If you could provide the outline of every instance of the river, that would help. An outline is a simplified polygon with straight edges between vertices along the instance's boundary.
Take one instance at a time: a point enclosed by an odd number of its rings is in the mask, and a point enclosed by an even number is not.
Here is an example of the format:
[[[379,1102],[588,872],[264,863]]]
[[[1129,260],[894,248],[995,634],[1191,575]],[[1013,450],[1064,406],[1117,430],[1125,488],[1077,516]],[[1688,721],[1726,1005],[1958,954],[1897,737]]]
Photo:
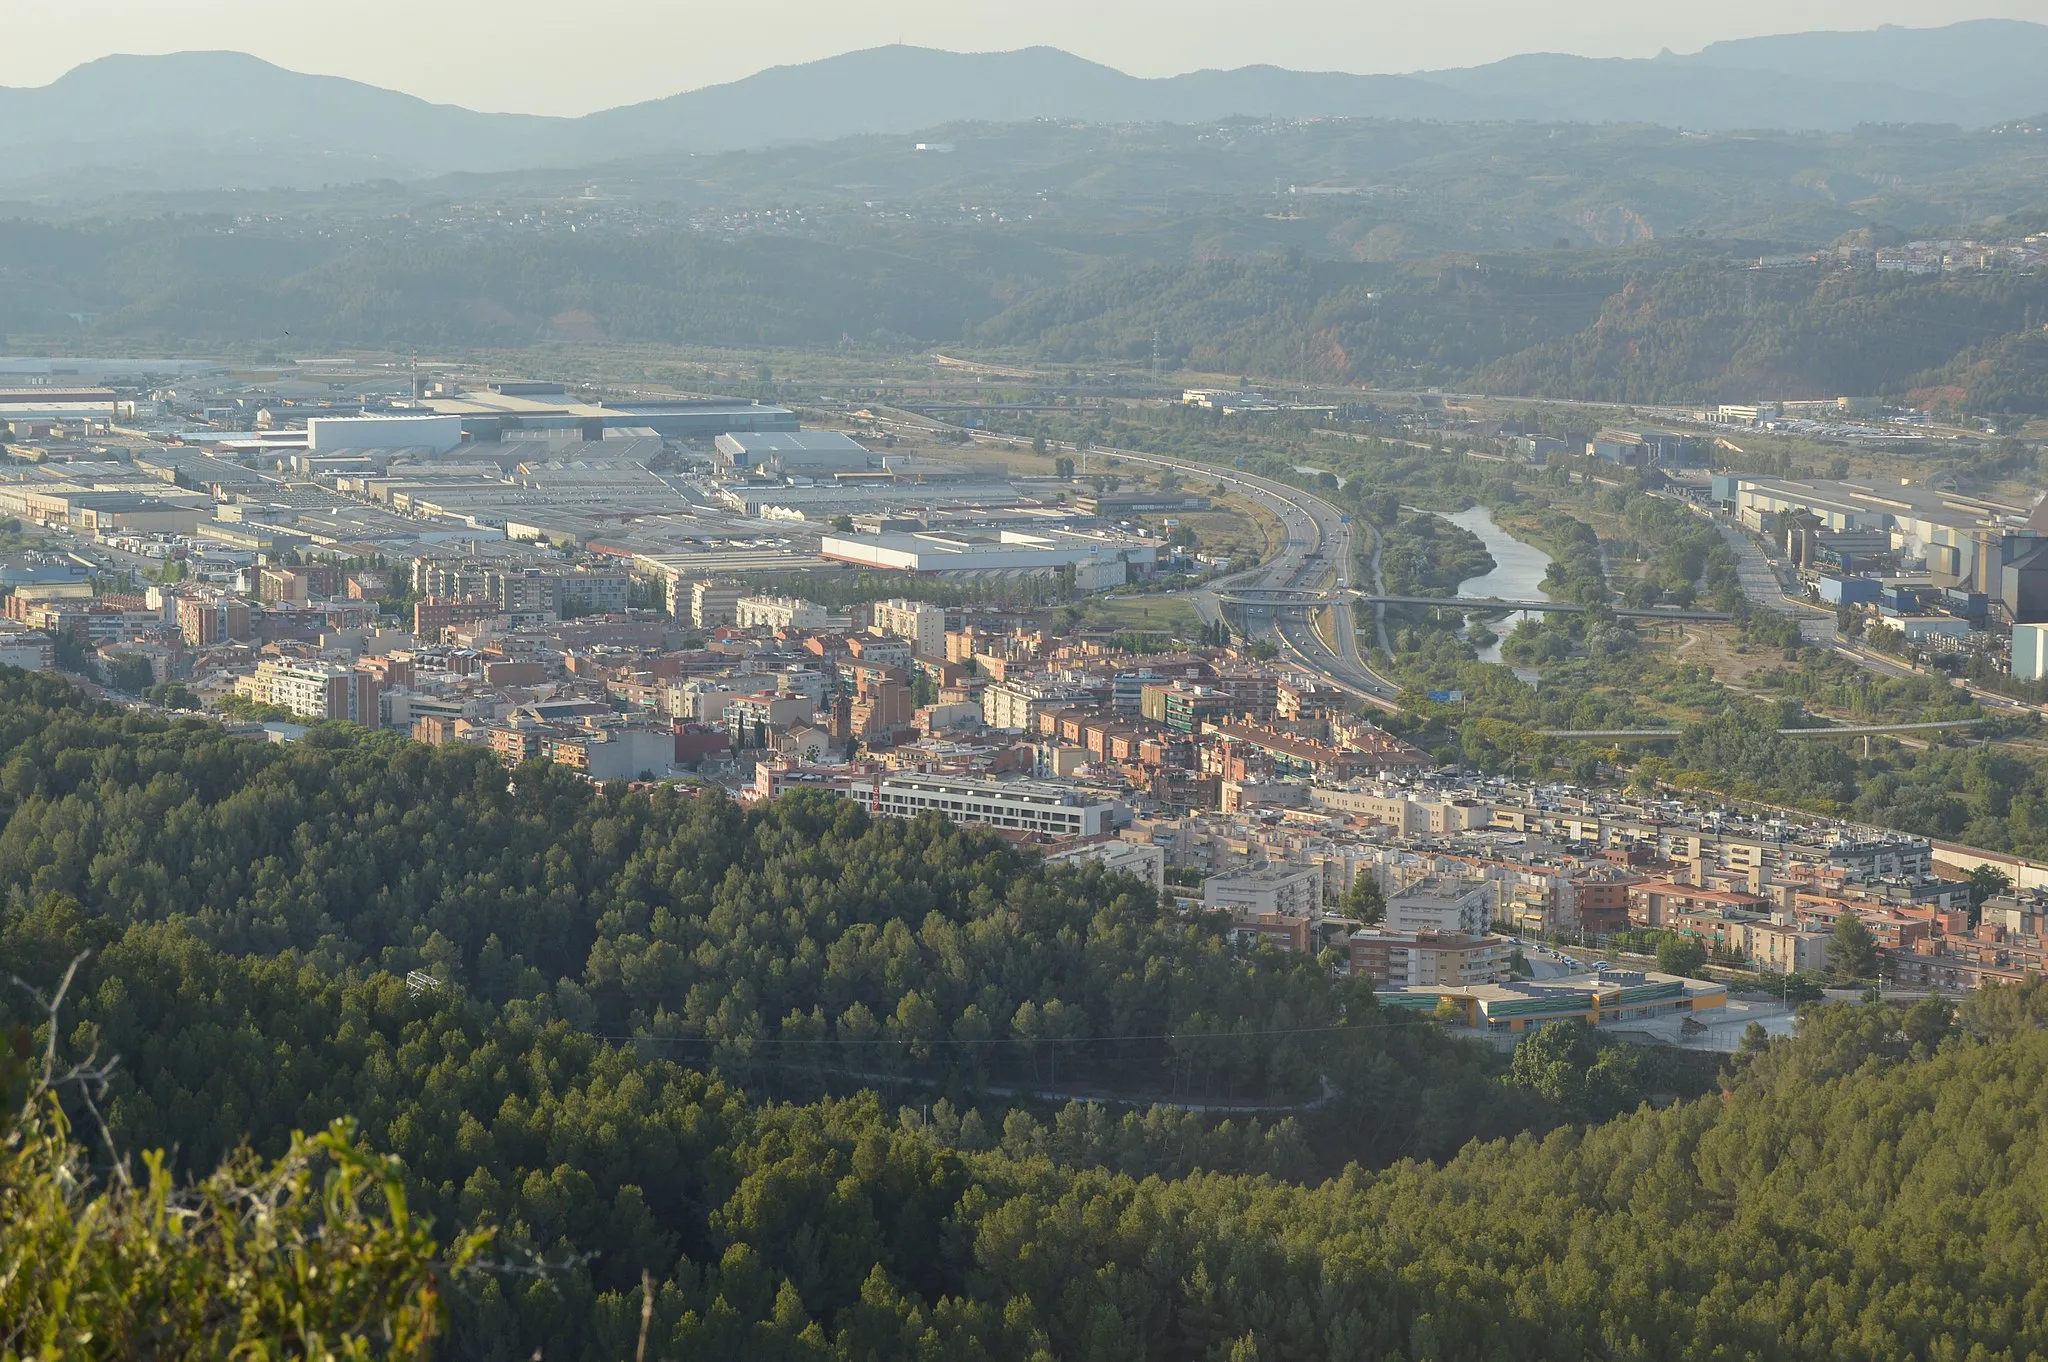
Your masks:
[[[1550,598],[1541,586],[1552,558],[1541,550],[1515,538],[1500,529],[1485,506],[1477,506],[1443,517],[1481,539],[1496,565],[1490,572],[1460,581],[1458,592],[1460,596],[1532,600]],[[1512,631],[1529,613],[1517,612],[1487,626],[1499,635]],[[1502,662],[1498,638],[1477,652],[1480,660],[1495,664]],[[1526,668],[1514,667],[1515,674],[1530,685],[1537,685],[1538,673]]]

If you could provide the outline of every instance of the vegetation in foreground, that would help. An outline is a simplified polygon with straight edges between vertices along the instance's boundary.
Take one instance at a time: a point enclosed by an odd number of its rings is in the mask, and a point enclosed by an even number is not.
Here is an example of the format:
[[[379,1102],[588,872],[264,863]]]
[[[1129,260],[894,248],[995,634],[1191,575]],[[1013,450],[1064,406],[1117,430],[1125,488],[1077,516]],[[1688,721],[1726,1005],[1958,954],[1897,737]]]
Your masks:
[[[227,1206],[185,1221],[153,1215],[162,1193],[75,1185],[90,1174],[54,1117],[33,1106],[0,1143],[0,1256],[10,1265],[10,1354],[104,1356],[215,1356],[230,1342],[290,1356],[424,1356],[438,1326],[441,1280],[458,1284],[442,1356],[629,1356],[750,1358],[1156,1358],[1371,1357],[1421,1359],[2015,1358],[2048,1349],[2035,1198],[2027,1171],[2048,1155],[2048,1122],[2035,1095],[2048,1079],[2048,990],[2037,984],[1973,997],[1960,1027],[1946,1003],[1808,1007],[1797,1040],[1769,1043],[1754,1033],[1714,1094],[1581,1127],[1471,1144],[1443,1165],[1407,1162],[1377,1173],[1355,1166],[1320,1184],[1200,1170],[1142,1178],[1047,1148],[966,1148],[947,1113],[886,1115],[872,1098],[767,1107],[702,1084],[680,1120],[650,1119],[647,1090],[631,1080],[602,1094],[597,1127],[566,1112],[527,1134],[563,1161],[529,1176],[526,1197],[560,1216],[633,1217],[652,1238],[644,1250],[663,1266],[637,1281],[593,1283],[573,1264],[490,1274],[471,1238],[435,1260],[394,1181],[362,1195],[385,1164],[355,1152],[343,1133],[295,1145],[276,1173],[243,1161],[203,1183],[197,1204],[228,1187]],[[1602,1102],[1617,1080],[1609,1052],[1561,1024],[1518,1051],[1514,1076],[1565,1104]],[[700,1199],[652,1211],[628,1185],[611,1206],[592,1196],[605,1178],[656,1171],[664,1159],[701,1170]],[[286,1190],[260,1235],[232,1238],[243,1186],[268,1179]],[[74,1279],[100,1294],[90,1334],[60,1296]],[[317,1206],[304,1170],[315,1156],[330,1161]]]

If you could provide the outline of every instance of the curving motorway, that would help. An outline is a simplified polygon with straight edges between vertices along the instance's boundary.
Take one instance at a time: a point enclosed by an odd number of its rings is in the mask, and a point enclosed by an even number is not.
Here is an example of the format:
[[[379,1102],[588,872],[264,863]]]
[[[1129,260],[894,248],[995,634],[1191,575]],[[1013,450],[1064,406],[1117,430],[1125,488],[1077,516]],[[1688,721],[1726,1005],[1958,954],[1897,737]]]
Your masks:
[[[1225,617],[1218,591],[1233,588],[1351,589],[1353,576],[1354,528],[1336,506],[1301,488],[1229,467],[1108,446],[1051,442],[1047,448],[1112,458],[1146,466],[1172,469],[1214,481],[1269,509],[1283,524],[1286,539],[1279,554],[1257,568],[1222,579],[1190,594],[1193,605],[1207,624]],[[1358,650],[1356,626],[1342,605],[1336,607],[1332,640],[1326,640],[1301,608],[1243,607],[1242,632],[1270,642],[1300,670],[1382,709],[1395,710],[1396,685],[1372,669]],[[1032,444],[1030,438],[985,431],[965,430],[973,442],[1018,447]],[[912,421],[885,419],[876,423],[925,434],[952,429],[926,416]],[[1384,590],[1378,576],[1379,544],[1374,542],[1371,564],[1373,590]],[[1384,618],[1379,628],[1384,646]]]
[[[1352,589],[1355,529],[1336,506],[1301,488],[1231,468],[1119,448],[1090,445],[1088,453],[1154,467],[1167,468],[1213,480],[1272,511],[1286,530],[1282,550],[1265,564],[1194,593],[1196,608],[1211,623],[1222,615],[1217,589],[1239,588]],[[1356,627],[1348,617],[1349,606],[1325,607],[1337,616],[1326,640],[1303,610],[1246,605],[1242,610],[1243,631],[1271,642],[1296,666],[1328,683],[1380,707],[1391,708],[1398,688],[1371,668],[1358,650]]]

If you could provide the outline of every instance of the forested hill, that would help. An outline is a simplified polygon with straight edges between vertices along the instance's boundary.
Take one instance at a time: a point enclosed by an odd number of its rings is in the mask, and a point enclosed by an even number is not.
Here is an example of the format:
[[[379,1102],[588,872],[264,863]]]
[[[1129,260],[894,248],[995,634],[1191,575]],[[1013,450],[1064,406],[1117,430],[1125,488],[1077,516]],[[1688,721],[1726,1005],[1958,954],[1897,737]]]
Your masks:
[[[1621,402],[1690,402],[1846,394],[1902,398],[1931,389],[1947,404],[1980,413],[2048,413],[2048,366],[2026,338],[2048,323],[2048,282],[2018,271],[1920,276],[1806,266],[1758,270],[1753,257],[1685,241],[1603,250],[1480,253],[1391,262],[1324,259],[1296,249],[1218,249],[1195,240],[1071,240],[902,225],[826,235],[756,234],[725,240],[691,232],[465,243],[433,237],[336,242],[230,234],[219,223],[147,221],[64,228],[0,221],[0,323],[8,332],[67,336],[58,345],[141,339],[157,345],[510,346],[547,341],[903,349],[941,343],[1047,367],[1150,363],[1288,382],[1469,387],[1500,393]]]
[[[288,749],[94,707],[55,679],[0,672],[0,961],[46,988],[80,950],[95,951],[62,1014],[61,1052],[120,1054],[107,1116],[117,1148],[173,1147],[176,1168],[201,1173],[243,1140],[275,1156],[292,1131],[353,1113],[365,1143],[400,1154],[414,1212],[499,1233],[484,1271],[449,1278],[447,1356],[615,1359],[636,1351],[645,1307],[649,1357],[1099,1359],[1949,1358],[2029,1356],[2048,1348],[2033,1167],[2048,1157],[2048,993],[2010,991],[1974,999],[1966,1035],[1939,1004],[1812,1011],[1799,1040],[1745,1053],[1713,1095],[1638,1110],[1639,1057],[1563,1028],[1528,1042],[1504,1071],[1294,956],[1232,949],[1211,923],[1164,918],[1136,882],[1065,870],[942,820],[872,824],[853,806],[798,795],[765,809],[591,787],[549,770],[334,728]],[[990,1106],[993,1079],[1297,1103],[1301,1117],[1262,1123],[1069,1104],[1052,1116]],[[42,1287],[68,1269],[19,1258],[9,1216],[50,1203],[11,1135],[0,1144],[0,1259],[24,1268],[0,1288],[26,1325],[64,1306]],[[906,1102],[816,1097],[852,1067]]]
[[[828,1180],[788,1202],[757,1242],[810,1262],[792,1276],[817,1313],[850,1304],[873,1263],[935,1300],[932,1234],[964,1184],[930,1205],[895,1183],[838,1195],[807,1134],[770,1138],[761,1122],[861,1131],[878,1117],[864,1106],[774,1115],[738,1095],[803,1101],[869,1086],[953,1116],[965,1147],[1083,1148],[1134,1172],[1236,1167],[1302,1179],[1361,1162],[1447,1156],[1470,1138],[1550,1126],[1577,1108],[1502,1082],[1496,1057],[1448,1042],[1428,1021],[1379,1012],[1368,987],[1334,979],[1321,960],[1233,946],[1224,921],[1163,915],[1149,885],[1048,864],[983,829],[871,819],[848,801],[804,795],[746,812],[722,797],[601,790],[542,763],[508,772],[491,753],[333,727],[288,748],[93,706],[56,678],[0,671],[0,960],[45,989],[80,951],[93,951],[64,1014],[68,1046],[122,1057],[106,1113],[120,1148],[173,1147],[183,1169],[203,1171],[243,1142],[281,1154],[293,1132],[353,1114],[371,1143],[405,1158],[419,1206],[447,1225],[482,1222],[571,1266],[516,1300],[479,1303],[469,1325],[569,1355],[596,1344],[597,1296],[631,1289],[645,1270],[686,1285],[756,1236],[736,1204],[752,1164]],[[1084,1113],[1041,1127],[1064,1093],[1120,1098],[1121,1121]],[[1147,1109],[1156,1099],[1243,1109],[1223,1124]],[[1015,1092],[1043,1093],[1038,1117],[1008,1111]]]
[[[1842,395],[1905,397],[1921,389],[1974,413],[2048,413],[2048,378],[2028,337],[2048,322],[2038,280],[2021,270],[1922,276],[1810,265],[1764,269],[1758,263],[1959,233],[2010,241],[2042,229],[2048,142],[2031,134],[1872,126],[1837,135],[1694,135],[1641,125],[1439,124],[1337,119],[1185,125],[960,124],[936,132],[953,151],[919,154],[900,138],[856,137],[725,156],[626,160],[592,172],[527,172],[232,195],[119,193],[91,209],[0,204],[0,334],[13,349],[79,354],[117,345],[239,354],[577,345],[847,348],[896,356],[937,347],[1048,368],[1150,365],[1282,383],[1434,387],[1604,401],[1678,402]]]
[[[1954,385],[1949,401],[1981,411],[2048,412],[2048,377],[2039,348],[2018,343],[2048,321],[2048,281],[2015,273],[1918,277],[1805,266],[1768,270],[1693,248],[1680,246],[1578,255],[1481,256],[1402,266],[1359,265],[1292,257],[1110,268],[1022,299],[974,330],[975,340],[1045,361],[1141,360],[1157,336],[1160,352],[1195,370],[1341,383],[1460,384],[1495,393],[1620,402],[1733,402],[1761,392],[1784,396],[1887,395],[1903,399],[1926,384]]]
[[[280,342],[287,334],[347,345],[393,346],[409,335],[436,346],[517,345],[555,338],[747,345],[831,346],[844,340],[901,345],[933,337],[959,337],[963,327],[995,311],[989,266],[970,258],[966,269],[883,242],[870,246],[766,236],[728,243],[684,231],[586,241],[513,240],[482,245],[445,237],[336,243],[312,234],[264,238],[211,218],[174,224],[118,223],[66,228],[0,220],[0,324],[11,334],[60,324],[50,311],[66,304],[90,310],[95,331],[195,346]],[[998,270],[1028,269],[1029,255]]]
[[[1908,396],[1916,386],[1955,384],[1976,411],[2048,412],[2048,375],[2038,347],[2023,343],[2048,321],[2048,281],[2032,275],[1990,274],[1924,277],[1805,267],[1733,270],[1723,263],[1702,262],[1659,273],[1644,272],[1607,299],[1592,325],[1482,365],[1474,378],[1479,385],[1503,392],[1568,396],[1600,401],[1737,400],[1742,392],[1806,396],[1846,394]],[[1975,349],[1988,344],[2006,362],[1994,369]]]

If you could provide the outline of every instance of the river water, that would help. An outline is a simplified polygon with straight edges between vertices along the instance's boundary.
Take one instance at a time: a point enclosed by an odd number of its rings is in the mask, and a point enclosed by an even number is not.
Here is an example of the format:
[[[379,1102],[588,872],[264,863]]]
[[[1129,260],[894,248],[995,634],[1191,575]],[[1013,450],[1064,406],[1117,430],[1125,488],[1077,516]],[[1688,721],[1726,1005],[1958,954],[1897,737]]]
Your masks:
[[[1533,600],[1550,599],[1541,586],[1552,556],[1506,533],[1494,521],[1487,507],[1476,506],[1444,518],[1479,537],[1496,563],[1493,571],[1460,581],[1458,594],[1462,596]],[[1530,612],[1517,612],[1487,626],[1501,637],[1512,631]],[[1480,661],[1502,664],[1498,638],[1477,652]],[[1538,673],[1526,668],[1514,667],[1515,674],[1530,685],[1537,685]]]

